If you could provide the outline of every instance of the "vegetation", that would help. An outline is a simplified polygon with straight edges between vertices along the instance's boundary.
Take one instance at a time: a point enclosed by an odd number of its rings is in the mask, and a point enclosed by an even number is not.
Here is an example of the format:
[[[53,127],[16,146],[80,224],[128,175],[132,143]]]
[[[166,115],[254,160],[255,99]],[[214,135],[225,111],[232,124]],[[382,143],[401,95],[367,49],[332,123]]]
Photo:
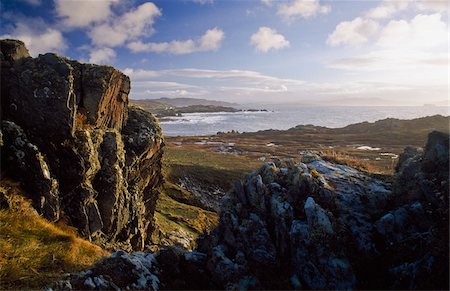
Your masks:
[[[165,154],[164,169],[166,178],[176,184],[181,179],[187,177],[191,180],[203,186],[219,187],[225,191],[229,190],[235,180],[242,178],[251,171],[261,165],[262,162],[248,157],[232,154],[228,154],[214,151],[204,150],[201,146],[193,145],[177,146],[168,144],[165,149]]]
[[[372,173],[377,173],[381,170],[368,160],[355,157],[348,154],[343,153],[339,153],[332,151],[334,152],[326,152],[320,155],[322,158],[333,163],[345,165],[352,167],[361,171]],[[392,163],[390,167],[386,170],[390,171],[394,171],[394,164]]]
[[[199,235],[205,232],[210,232],[218,223],[218,214],[212,209],[203,204],[196,195],[179,186],[179,183],[187,178],[191,183],[207,190],[220,189],[223,193],[231,189],[232,182],[243,177],[253,169],[260,166],[261,162],[252,160],[248,158],[235,155],[227,155],[202,149],[194,145],[185,147],[181,147],[170,144],[168,144],[165,149],[163,169],[166,180],[161,190],[160,197],[157,203],[155,216],[156,224],[159,230],[164,236],[169,237],[173,234],[183,234],[194,241]],[[162,241],[161,244],[167,244],[171,241],[166,242]]]
[[[90,266],[108,253],[95,245],[76,236],[76,230],[61,223],[55,224],[49,222],[37,214],[32,208],[30,202],[22,196],[22,192],[16,183],[2,180],[0,190],[4,195],[3,203],[10,205],[7,209],[0,209],[0,289],[33,289],[42,288],[60,278],[63,274],[80,271]]]
[[[156,212],[160,215],[158,220],[161,231],[165,233],[175,230],[176,226],[191,234],[196,237],[203,232],[208,232],[216,226],[218,222],[218,215],[214,212],[205,210],[199,207],[181,203],[173,199],[162,192],[158,200]],[[168,224],[171,228],[164,227],[164,219],[173,222]]]

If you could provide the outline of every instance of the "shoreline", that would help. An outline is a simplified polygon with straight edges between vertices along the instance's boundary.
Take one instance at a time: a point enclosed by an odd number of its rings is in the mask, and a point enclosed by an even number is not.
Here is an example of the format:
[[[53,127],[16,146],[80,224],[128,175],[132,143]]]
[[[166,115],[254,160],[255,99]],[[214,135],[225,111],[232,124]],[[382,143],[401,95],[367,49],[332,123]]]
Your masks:
[[[269,132],[271,131],[276,132],[292,130],[297,128],[315,129],[315,130],[319,129],[338,130],[346,127],[360,125],[367,125],[382,122],[408,121],[428,118],[441,117],[450,119],[450,115],[434,114],[421,116],[413,118],[398,118],[390,117],[374,120],[376,121],[367,121],[367,120],[349,123],[342,126],[324,126],[320,124],[309,123],[307,124],[299,124],[285,128],[272,128],[260,129],[252,131],[240,131],[239,129],[219,130],[213,132],[208,128],[209,132],[194,134],[189,134],[196,125],[204,123],[214,126],[218,126],[221,123],[227,123],[221,120],[209,122],[208,117],[220,117],[224,115],[228,117],[234,116],[243,112],[229,113],[224,112],[220,113],[219,112],[214,114],[208,113],[189,113],[189,115],[181,117],[172,121],[165,121],[164,119],[160,119],[160,123],[163,130],[163,135],[168,138],[181,137],[209,137],[221,134],[234,134],[238,133],[253,134],[261,132]],[[261,114],[280,113],[278,112],[268,111],[270,112],[250,112],[246,114]],[[179,131],[187,134],[173,134],[174,130]],[[186,127],[192,127],[190,132]],[[169,129],[169,134],[165,134],[167,129]],[[176,129],[178,125],[181,129]],[[450,122],[449,124],[449,130],[450,128]],[[168,127],[174,127],[172,128],[166,128]]]

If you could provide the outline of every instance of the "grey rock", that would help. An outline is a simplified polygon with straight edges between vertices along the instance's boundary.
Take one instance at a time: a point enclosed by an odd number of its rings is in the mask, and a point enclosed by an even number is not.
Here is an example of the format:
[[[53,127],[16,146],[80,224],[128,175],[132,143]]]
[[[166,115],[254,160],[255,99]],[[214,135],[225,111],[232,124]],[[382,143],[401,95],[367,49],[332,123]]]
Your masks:
[[[125,290],[129,289],[136,290],[158,290],[159,284],[159,279],[155,271],[155,256],[149,253],[137,252],[128,254],[123,251],[117,251],[110,256],[100,261],[87,271],[72,275],[68,280],[69,284],[66,283],[66,288],[76,290]],[[56,283],[53,289],[60,290],[64,290],[61,283]]]
[[[323,231],[328,234],[333,234],[333,227],[331,222],[326,212],[318,205],[317,205],[312,197],[308,197],[305,203],[304,207],[307,218],[308,223],[310,227],[318,230],[319,231]]]

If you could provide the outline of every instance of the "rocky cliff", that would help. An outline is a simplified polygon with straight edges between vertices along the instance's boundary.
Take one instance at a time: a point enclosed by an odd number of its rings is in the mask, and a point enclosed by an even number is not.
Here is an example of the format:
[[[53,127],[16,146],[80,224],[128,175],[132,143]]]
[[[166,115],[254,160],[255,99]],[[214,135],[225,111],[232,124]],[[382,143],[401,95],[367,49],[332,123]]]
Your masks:
[[[401,158],[394,180],[357,171],[351,167],[329,163],[314,154],[305,154],[300,163],[267,163],[241,181],[236,182],[234,190],[225,197],[219,226],[213,233],[199,241],[199,247],[190,253],[173,248],[162,250],[157,255],[141,253],[126,254],[120,251],[99,263],[86,272],[71,276],[55,285],[57,289],[71,288],[108,289],[165,289],[333,289],[337,290],[358,289],[449,289],[448,213],[449,185],[449,135],[433,131],[424,150],[407,148]],[[132,275],[122,274],[116,270],[126,267]]]
[[[160,127],[153,115],[137,108],[128,107],[128,94],[130,90],[130,79],[125,75],[112,67],[85,64],[50,53],[32,59],[22,42],[15,40],[1,40],[1,111],[3,143],[1,149],[2,175],[9,175],[19,180],[32,198],[35,208],[49,220],[66,219],[85,236],[104,244],[115,244],[127,249],[142,249],[153,229],[153,214],[158,194],[157,189],[161,181],[161,162],[163,143]]]

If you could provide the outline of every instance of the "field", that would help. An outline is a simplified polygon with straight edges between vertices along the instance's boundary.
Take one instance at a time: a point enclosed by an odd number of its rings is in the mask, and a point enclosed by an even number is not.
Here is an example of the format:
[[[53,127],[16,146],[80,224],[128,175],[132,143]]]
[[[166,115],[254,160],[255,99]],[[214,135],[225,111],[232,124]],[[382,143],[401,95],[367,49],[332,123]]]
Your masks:
[[[180,137],[169,137],[165,139],[169,142],[187,150],[192,149],[225,154],[224,160],[234,161],[234,156],[242,157],[253,163],[257,161],[270,161],[276,159],[292,159],[297,160],[304,151],[314,151],[318,153],[324,158],[335,162],[347,164],[366,171],[389,175],[393,173],[399,157],[406,146],[424,147],[429,133],[434,130],[449,131],[449,117],[434,116],[409,120],[387,119],[371,123],[366,122],[352,125],[342,128],[333,129],[309,125],[296,127],[285,131],[269,130],[250,133],[227,133],[210,136]]]

